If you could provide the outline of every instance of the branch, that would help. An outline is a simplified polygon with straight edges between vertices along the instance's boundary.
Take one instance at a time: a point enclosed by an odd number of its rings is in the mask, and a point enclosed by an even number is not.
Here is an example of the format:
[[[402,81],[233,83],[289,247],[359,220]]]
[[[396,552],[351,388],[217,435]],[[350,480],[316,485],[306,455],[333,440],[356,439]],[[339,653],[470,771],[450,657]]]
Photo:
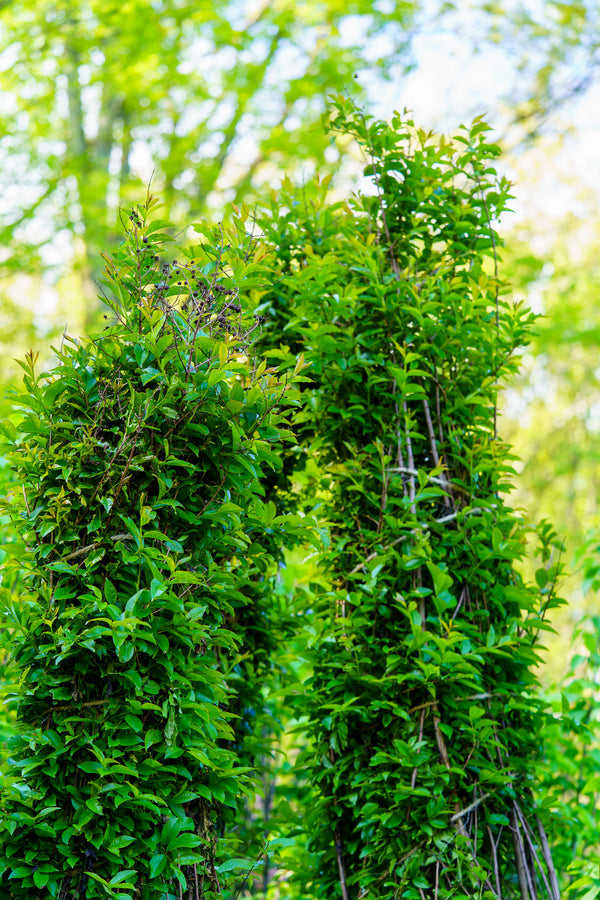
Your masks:
[[[97,541],[89,545],[84,546],[62,558],[65,562],[83,555],[101,546],[102,541]],[[129,532],[125,533],[122,533],[109,537],[109,540],[116,541],[128,539],[133,541],[133,536]]]
[[[492,832],[488,823],[486,827],[492,850],[492,857],[494,872],[494,876],[496,884],[497,900],[503,900],[500,878],[500,874],[498,861],[497,848],[498,844],[494,841]]]
[[[484,794],[468,806],[454,814],[450,819],[450,823],[455,823],[459,819],[473,811],[475,809],[491,795],[488,793]]]
[[[52,706],[44,715],[51,715],[59,711],[78,710],[87,707],[93,707],[102,705],[108,702],[108,698],[91,701],[87,701],[78,705],[74,704],[69,704],[56,706]]]
[[[350,571],[349,575],[355,574],[367,565],[366,564],[374,559],[381,554],[392,548],[403,541],[409,538],[414,532],[411,531],[410,534],[405,534],[396,539],[390,544],[376,551],[374,551],[365,558],[362,562],[358,564]]]
[[[386,552],[417,533],[417,529],[413,529],[408,533],[402,535],[387,545],[371,553],[361,562],[356,565],[348,574],[351,575],[355,574],[367,565],[371,561],[381,554]],[[446,516],[431,520],[439,524],[443,524],[456,519],[463,509]],[[485,508],[476,507],[464,510],[464,515],[471,515],[480,514],[486,512]]]
[[[423,400],[423,405],[432,454],[435,467],[439,467],[440,463],[440,459],[438,451],[431,414],[427,399],[424,395]],[[450,484],[444,479],[443,483],[449,493],[444,498],[444,504],[450,508],[453,508],[452,498],[449,496]],[[419,382],[424,390],[423,380],[419,378]]]
[[[410,469],[415,469],[415,465],[410,434],[410,424],[408,421],[408,408],[405,400],[403,403],[403,409],[405,414],[406,434],[406,441],[408,460]],[[410,493],[411,511],[416,516],[415,493],[415,487],[414,476],[411,476],[409,489]]]
[[[419,473],[417,469],[407,467],[407,466],[402,465],[388,469],[393,473],[406,474],[418,477]],[[428,481],[433,482],[445,487],[448,487],[448,481],[444,477],[428,476]]]
[[[345,869],[343,859],[343,848],[341,835],[339,829],[339,825],[336,825],[335,832],[335,844],[338,867],[343,900],[349,900],[349,895],[347,885]]]
[[[460,510],[453,513],[443,517],[434,520],[435,522],[440,524],[448,522],[456,519],[463,510]],[[480,514],[486,512],[485,508],[475,507],[474,508],[468,509],[464,512],[465,515]]]
[[[560,891],[549,844],[543,825],[537,814],[535,817],[541,844],[542,853],[547,866],[552,889],[551,894],[552,900],[560,900]]]
[[[529,886],[530,879],[525,859],[524,848],[516,814],[516,803],[513,803],[513,807],[510,813],[510,822],[513,839],[521,900],[529,900],[534,896],[530,893]]]
[[[553,890],[547,878],[537,853],[531,829],[524,816],[519,804],[515,801],[515,810],[522,824],[525,837],[526,837],[532,855],[537,863],[543,880],[550,897],[553,897]]]

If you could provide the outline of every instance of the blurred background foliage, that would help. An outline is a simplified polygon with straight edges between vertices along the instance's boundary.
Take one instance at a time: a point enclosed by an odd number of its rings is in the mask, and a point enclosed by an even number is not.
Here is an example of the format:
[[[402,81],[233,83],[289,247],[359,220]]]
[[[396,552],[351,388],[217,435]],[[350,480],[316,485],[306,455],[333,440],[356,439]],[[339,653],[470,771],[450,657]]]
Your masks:
[[[597,725],[600,558],[600,395],[598,275],[600,235],[597,108],[600,101],[600,8],[595,0],[457,0],[222,0],[24,0],[0,3],[0,338],[2,391],[5,397],[19,371],[11,360],[32,346],[46,355],[63,330],[79,335],[97,326],[102,312],[95,283],[102,269],[101,252],[120,242],[120,208],[143,197],[149,182],[166,203],[165,216],[185,226],[202,216],[218,220],[225,204],[242,200],[250,206],[288,175],[297,182],[332,173],[331,190],[343,192],[360,177],[360,154],[339,145],[323,127],[328,95],[349,95],[380,116],[409,105],[417,122],[445,132],[483,112],[505,150],[505,171],[515,182],[515,216],[506,218],[503,274],[541,316],[534,342],[524,356],[521,378],[505,392],[502,429],[520,456],[517,500],[535,520],[547,515],[566,544],[565,562],[571,574],[561,589],[570,605],[557,616],[544,678],[556,709],[571,717],[554,743],[548,778],[564,788],[565,811],[573,796],[583,796],[590,812],[580,840],[592,841],[598,790],[588,767],[600,764]],[[285,616],[305,615],[310,606],[310,565],[290,558],[277,593]],[[282,647],[277,677],[302,681],[301,648]],[[270,694],[291,689],[274,681]],[[19,586],[3,584],[4,599]],[[6,681],[10,660],[0,660]],[[0,742],[10,725],[4,715]],[[4,486],[11,474],[0,468]],[[11,541],[4,524],[3,543]]]

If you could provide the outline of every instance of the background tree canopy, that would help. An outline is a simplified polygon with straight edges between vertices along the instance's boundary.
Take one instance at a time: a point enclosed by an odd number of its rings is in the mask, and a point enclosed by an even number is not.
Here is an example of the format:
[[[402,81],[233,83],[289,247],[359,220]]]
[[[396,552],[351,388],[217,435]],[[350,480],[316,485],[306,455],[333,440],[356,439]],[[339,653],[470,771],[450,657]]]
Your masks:
[[[391,4],[387,12],[367,0],[294,3],[192,3],[175,0],[129,0],[125,2],[32,2],[4,12],[2,24],[4,51],[4,89],[9,100],[2,124],[3,190],[11,190],[15,216],[3,231],[4,242],[18,251],[19,265],[48,262],[49,244],[57,243],[63,260],[66,245],[88,273],[97,271],[99,250],[116,231],[119,205],[138,196],[151,172],[167,206],[185,220],[243,192],[247,201],[260,185],[291,165],[298,174],[319,163],[329,142],[320,124],[328,92],[351,90],[354,71],[374,62],[369,46],[384,37],[393,58],[404,57],[416,6],[409,2]],[[384,59],[376,64],[384,73],[388,67]]]

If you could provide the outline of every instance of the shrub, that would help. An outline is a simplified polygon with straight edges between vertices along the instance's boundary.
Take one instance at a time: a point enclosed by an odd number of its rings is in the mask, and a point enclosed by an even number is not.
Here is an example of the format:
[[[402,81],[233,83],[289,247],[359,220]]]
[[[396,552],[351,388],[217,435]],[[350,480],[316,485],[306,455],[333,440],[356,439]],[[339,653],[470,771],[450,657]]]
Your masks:
[[[542,560],[532,587],[517,570],[532,529],[506,502],[512,456],[497,434],[498,384],[515,370],[533,318],[509,299],[498,273],[499,240],[493,225],[510,198],[508,182],[498,178],[490,162],[500,151],[485,139],[489,128],[479,119],[450,141],[422,132],[397,115],[390,125],[367,118],[341,101],[334,112],[333,127],[354,137],[366,151],[372,190],[348,203],[327,204],[327,184],[278,197],[264,228],[274,248],[279,274],[260,311],[272,325],[266,343],[283,330],[291,346],[311,360],[311,387],[305,389],[300,417],[304,449],[295,478],[303,480],[331,529],[331,543],[322,560],[333,584],[318,608],[326,623],[317,629],[313,675],[298,703],[308,715],[309,745],[304,754],[305,773],[313,787],[307,827],[315,865],[304,881],[314,898],[370,898],[374,900],[559,896],[541,811],[532,800],[547,715],[537,697],[536,665],[547,611],[556,605],[552,532],[544,525],[537,533]]]
[[[202,240],[181,263],[168,254],[167,224],[151,217],[154,201],[129,215],[127,240],[114,259],[107,259],[107,324],[102,333],[80,342],[65,335],[53,368],[39,373],[33,352],[24,361],[24,390],[16,397],[23,417],[16,428],[7,420],[3,427],[21,489],[12,494],[9,512],[23,540],[10,548],[17,566],[26,569],[26,595],[8,609],[14,663],[19,672],[18,711],[20,734],[4,772],[0,829],[0,884],[3,897],[47,896],[63,900],[87,897],[150,898],[222,896],[232,879],[244,877],[257,860],[247,859],[226,809],[235,807],[251,782],[242,744],[259,688],[255,675],[271,639],[260,587],[285,543],[305,534],[304,523],[294,516],[280,517],[263,496],[261,481],[266,471],[279,466],[280,442],[288,437],[287,417],[295,401],[294,376],[284,376],[253,353],[256,324],[246,310],[249,292],[261,281],[254,243],[235,227],[215,231],[199,225]]]

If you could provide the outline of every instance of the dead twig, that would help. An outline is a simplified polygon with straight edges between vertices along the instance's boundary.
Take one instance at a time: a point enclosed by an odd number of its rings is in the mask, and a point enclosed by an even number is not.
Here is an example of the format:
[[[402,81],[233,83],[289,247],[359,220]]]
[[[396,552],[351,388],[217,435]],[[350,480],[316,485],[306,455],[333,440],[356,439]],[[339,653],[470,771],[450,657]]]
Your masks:
[[[536,814],[535,818],[541,845],[542,854],[545,860],[551,885],[551,896],[552,900],[560,900],[560,891],[549,844],[543,825],[539,817]]]
[[[497,848],[499,843],[494,841],[493,834],[488,823],[486,827],[492,851],[492,861],[494,872],[494,876],[496,887],[497,900],[503,900],[500,878],[499,866]]]
[[[84,546],[62,558],[62,561],[66,562],[70,560],[86,554],[101,546],[102,542],[100,540],[89,545]],[[122,533],[109,537],[109,540],[116,542],[116,541],[130,539],[128,540],[133,540],[133,536],[129,532],[125,533]]]
[[[530,892],[530,878],[526,861],[523,843],[516,812],[516,803],[513,803],[509,817],[510,824],[513,840],[521,900],[533,900],[534,896],[533,891]]]
[[[532,830],[527,821],[519,805],[515,800],[515,809],[519,819],[523,828],[523,832],[527,840],[528,846],[532,856],[539,868],[542,879],[550,897],[554,900],[553,887],[547,877],[536,850],[534,838]]]
[[[469,814],[473,811],[483,802],[489,797],[492,796],[488,793],[484,794],[468,806],[456,813],[450,818],[450,822],[453,823],[459,819]]]
[[[405,416],[406,438],[406,443],[409,468],[414,471],[415,469],[415,464],[410,433],[410,427],[408,409],[406,401],[404,401],[403,406]],[[416,508],[415,499],[416,495],[415,484],[415,476],[411,474],[409,484],[409,494],[412,514],[416,516]]]

